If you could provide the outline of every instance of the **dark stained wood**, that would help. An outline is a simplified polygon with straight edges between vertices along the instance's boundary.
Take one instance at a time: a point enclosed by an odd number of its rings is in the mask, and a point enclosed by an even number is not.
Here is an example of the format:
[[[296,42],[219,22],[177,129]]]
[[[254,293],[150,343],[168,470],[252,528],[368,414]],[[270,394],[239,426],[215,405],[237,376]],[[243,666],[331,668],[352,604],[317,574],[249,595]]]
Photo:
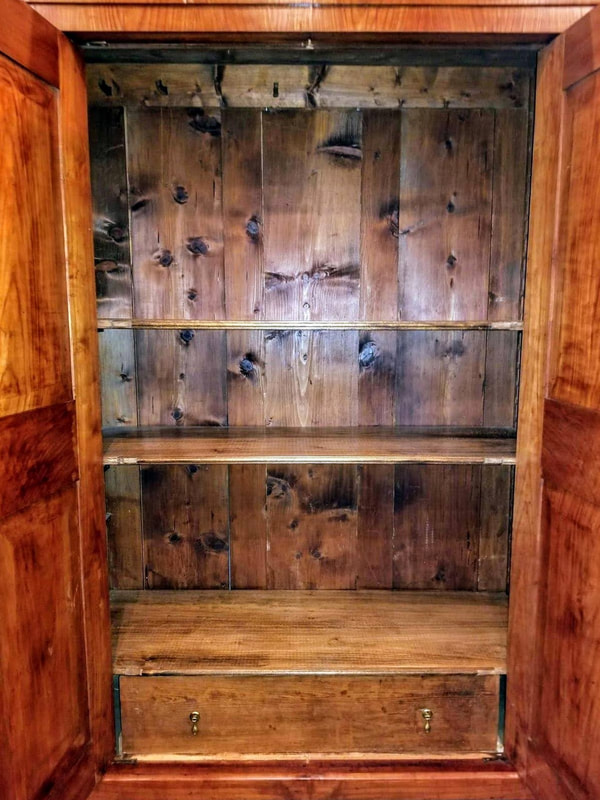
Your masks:
[[[224,261],[226,308],[228,318],[251,319],[262,319],[264,308],[263,249],[262,144],[262,123],[260,109],[227,109],[222,112],[221,140],[222,144]]]
[[[358,112],[333,110],[329,111],[279,111],[263,115],[263,144],[265,315],[267,319],[340,319],[358,316],[360,269],[361,120]]]
[[[225,363],[226,357],[225,334],[220,331],[196,333],[187,329],[176,331],[137,331],[135,337],[138,383],[138,416],[140,425],[224,425],[227,420]]]
[[[382,761],[363,759],[359,762],[311,760],[309,764],[304,761],[266,761],[259,764],[246,763],[240,764],[116,764],[110,769],[93,795],[93,800],[138,800],[141,791],[148,800],[162,800],[166,791],[173,800],[204,800],[208,791],[215,800],[260,800],[266,795],[279,799],[292,795],[300,800],[326,800],[335,791],[348,798],[368,800],[489,800],[490,796],[502,800],[532,800],[532,796],[523,785],[515,769],[501,761],[459,760],[412,761],[400,758]]]
[[[73,483],[78,477],[77,461],[74,445],[74,403],[70,402],[0,418],[0,462],[2,466],[2,480],[0,484],[0,518],[23,509],[45,496],[62,490]]]
[[[265,358],[265,334],[261,331],[227,331],[227,417],[229,426],[252,425],[261,426],[265,425],[265,395],[268,387]]]
[[[267,589],[267,513],[266,508],[268,484],[265,465],[230,464],[229,469],[229,508],[231,589]]]
[[[101,372],[102,425],[106,427],[138,425],[137,384],[137,373],[134,344],[134,331],[116,329],[101,331],[98,336],[99,353]]]
[[[1,760],[0,787],[3,797],[20,800],[39,796],[45,792],[46,782],[62,761],[82,753],[90,737],[87,702],[80,579],[77,489],[72,485],[0,521],[0,575],[3,588],[0,604],[4,640],[11,647],[3,646],[0,652],[0,665],[3,677],[0,688],[3,713],[10,722],[10,735],[6,740]],[[36,735],[32,736],[32,713],[35,718]],[[68,786],[67,775],[62,774],[62,782]]]
[[[395,320],[398,315],[398,240],[400,176],[400,125],[401,115],[399,111],[363,111],[362,122],[361,258],[360,295],[360,319]]]
[[[223,315],[224,300],[221,165],[220,120],[213,116],[207,121],[200,110],[189,113],[186,109],[131,110],[127,114],[127,141],[130,187],[131,228],[135,315],[141,317],[163,316],[168,317],[220,319]]]
[[[508,565],[509,561],[513,487],[514,476],[512,469],[493,465],[483,465],[481,469],[481,490],[480,523],[477,581],[477,590],[482,591],[506,591],[508,583]]]
[[[3,354],[0,364],[0,417],[42,406],[67,402],[71,396],[68,330],[65,323],[67,316],[67,300],[64,276],[64,254],[61,233],[62,220],[56,122],[58,113],[57,95],[50,87],[3,56],[0,56],[0,104],[3,110],[3,123],[0,135],[0,151],[3,155],[5,189],[1,207],[0,236],[3,242],[0,278],[0,338]],[[30,187],[25,210],[22,206],[22,187]],[[8,7],[17,24],[17,15],[11,2]],[[29,9],[23,8],[23,14],[29,18]],[[47,28],[41,21],[39,26],[43,32]],[[55,214],[48,214],[48,208],[55,209]]]
[[[396,425],[483,425],[483,415],[485,362],[485,335],[477,332],[398,332],[396,387]]]
[[[198,589],[227,588],[229,584],[229,538],[227,492],[227,467],[219,465],[190,465],[144,467],[141,471],[145,573],[145,586],[151,589]]]
[[[144,678],[125,676],[120,680],[123,721],[123,747],[126,754],[170,757],[190,754],[228,759],[254,754],[279,755],[299,754],[340,755],[347,752],[393,754],[400,751],[410,754],[493,752],[497,739],[499,676],[392,677],[305,675],[300,676],[182,677]],[[190,735],[189,710],[198,709],[201,717],[198,736]],[[434,715],[430,733],[425,733],[421,712],[422,707],[431,707]]]
[[[520,333],[508,331],[489,331],[484,334],[486,342],[485,378],[483,406],[483,421],[484,427],[516,428],[518,362],[520,355]]]
[[[395,510],[393,551],[393,588],[410,589],[439,589],[472,590],[477,588],[477,566],[479,551],[481,468],[476,466],[411,466],[396,466],[395,489]]]
[[[393,425],[396,417],[395,410],[397,335],[394,331],[360,331],[358,359],[359,370],[358,379],[358,421],[360,425]]]
[[[98,316],[108,318],[128,318],[133,314],[131,264],[125,130],[124,125],[124,109],[120,107],[110,108],[91,107],[89,114],[91,177],[94,208],[94,256],[96,275],[96,290],[98,302]]]
[[[266,388],[265,403],[266,425],[271,426],[327,426],[331,425],[352,426],[357,424],[358,402],[358,331],[273,331],[265,335]]]
[[[473,319],[486,317],[488,302],[488,269],[490,249],[494,115],[490,110],[409,110],[403,112],[402,129],[399,232],[400,252],[400,319]]]
[[[291,465],[287,467],[268,466],[267,470],[266,511],[267,533],[267,587],[273,589],[356,589],[357,503],[357,467],[350,465]]]
[[[358,509],[356,557],[357,589],[392,589],[394,513],[394,465],[369,465],[363,464],[358,467]]]
[[[106,467],[104,475],[105,480],[108,556],[110,589],[144,589],[144,571],[142,545],[140,471],[138,466]]]
[[[493,320],[521,319],[522,315],[522,298],[524,278],[525,235],[528,207],[528,154],[530,133],[528,100],[524,98],[521,104],[523,108],[496,110],[494,124],[494,149],[491,247],[488,294],[488,319]]]

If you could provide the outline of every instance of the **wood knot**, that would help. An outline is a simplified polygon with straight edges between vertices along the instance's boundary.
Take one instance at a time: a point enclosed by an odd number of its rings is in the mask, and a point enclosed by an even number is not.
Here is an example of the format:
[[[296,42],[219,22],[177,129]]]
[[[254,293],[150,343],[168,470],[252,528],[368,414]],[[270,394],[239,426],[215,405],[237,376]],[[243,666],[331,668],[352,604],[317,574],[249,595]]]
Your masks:
[[[447,268],[451,270],[455,268],[457,261],[457,257],[452,253],[448,256],[446,264]]]
[[[117,243],[121,243],[126,238],[125,231],[119,226],[112,226],[107,230],[108,235],[111,239]]]
[[[187,191],[184,186],[179,185],[174,188],[172,193],[173,199],[176,203],[181,204],[187,203],[189,199],[189,195]]]
[[[248,221],[246,225],[246,233],[249,238],[254,242],[258,242],[260,238],[260,223],[259,218],[254,214]]]
[[[179,421],[183,418],[184,414],[183,412],[180,408],[176,407],[171,413],[171,415],[175,421]]]
[[[174,531],[174,532],[170,533],[168,537],[168,539],[169,543],[173,544],[177,544],[183,541],[183,537],[178,533]]]
[[[359,366],[361,369],[365,369],[371,366],[379,356],[379,350],[375,342],[370,340],[362,344],[359,353]]]
[[[454,213],[456,207],[454,203],[451,199],[447,204],[446,209],[448,213]]]
[[[190,289],[187,293],[187,298],[191,301],[193,301],[197,299],[198,295],[197,291],[194,289]]]
[[[255,369],[255,365],[252,360],[250,354],[249,353],[240,360],[239,364],[240,372],[244,377],[249,378],[253,376]]]
[[[155,81],[155,85],[157,90],[160,95],[167,96],[169,93],[168,88],[163,82],[161,79],[159,79]]]
[[[191,464],[186,466],[186,472],[190,475],[192,475],[198,472],[198,468],[195,464]]]
[[[140,200],[136,202],[131,206],[131,210],[132,212],[136,212],[140,210],[145,207],[148,203],[149,201],[146,199],[140,199]]]
[[[188,109],[188,116],[190,117],[189,124],[192,129],[200,133],[208,134],[213,137],[217,137],[221,135],[221,123],[218,117],[206,115],[203,109],[193,108]]]
[[[194,256],[207,255],[210,249],[208,244],[203,237],[199,236],[187,238],[186,246],[187,250]]]
[[[187,346],[192,341],[195,335],[192,330],[187,329],[179,332],[179,337],[182,342]]]
[[[161,266],[166,268],[170,267],[173,263],[174,259],[171,251],[167,249],[164,249],[159,251],[155,257],[158,262]]]

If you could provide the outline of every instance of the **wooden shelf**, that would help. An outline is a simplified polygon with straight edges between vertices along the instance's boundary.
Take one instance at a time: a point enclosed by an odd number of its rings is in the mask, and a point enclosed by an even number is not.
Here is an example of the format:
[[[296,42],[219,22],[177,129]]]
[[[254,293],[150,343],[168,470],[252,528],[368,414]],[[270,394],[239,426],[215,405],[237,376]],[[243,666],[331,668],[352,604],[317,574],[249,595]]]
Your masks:
[[[132,591],[112,593],[112,632],[114,673],[122,675],[173,675],[392,674],[504,674],[506,670],[507,596],[460,592],[320,591]]]
[[[413,429],[378,427],[360,428],[246,428],[175,427],[171,428],[133,428],[111,429],[105,432],[104,463],[108,465],[126,464],[189,463],[368,463],[458,463],[515,464],[515,439],[507,436],[487,435],[452,431],[452,436],[434,429]]]
[[[97,323],[98,329],[158,329],[231,330],[442,330],[498,330],[519,331],[523,329],[523,323],[519,321],[455,321],[451,320],[429,321],[383,321],[335,320],[331,321],[271,320],[267,321],[257,320],[201,320],[179,319],[98,319]]]

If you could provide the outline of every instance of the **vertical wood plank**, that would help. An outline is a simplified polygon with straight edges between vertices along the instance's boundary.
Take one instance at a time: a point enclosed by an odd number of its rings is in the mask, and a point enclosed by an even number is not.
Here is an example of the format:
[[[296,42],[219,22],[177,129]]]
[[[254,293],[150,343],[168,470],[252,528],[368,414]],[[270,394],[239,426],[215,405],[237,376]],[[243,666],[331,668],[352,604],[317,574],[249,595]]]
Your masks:
[[[101,376],[102,425],[108,427],[126,425],[134,425],[138,423],[137,411],[136,368],[134,348],[134,331],[113,329],[100,332],[98,338]]]
[[[356,589],[391,589],[393,582],[393,560],[394,502],[394,478],[395,470],[393,465],[365,465],[358,466],[359,487],[358,492],[358,530],[356,571],[357,571]]]
[[[401,114],[400,110],[369,110],[363,112],[362,142],[363,160],[362,164],[360,318],[366,320],[396,320],[398,313],[398,260]]]
[[[156,466],[142,467],[141,474],[146,587],[150,589],[205,589],[229,587],[228,485],[226,465],[189,465],[185,466]]]
[[[227,109],[222,111],[223,221],[224,255],[224,273],[227,317],[233,319],[263,319],[264,306],[262,179],[262,130],[261,111],[257,109]]]
[[[400,247],[400,318],[407,320],[470,320],[485,319],[487,315],[490,248],[493,149],[494,111],[480,109],[441,110],[410,109],[403,112],[402,125],[399,235]]]
[[[89,112],[89,132],[94,234],[94,257],[96,276],[96,291],[98,315],[102,318],[132,318],[132,285],[125,131],[124,116],[125,110],[121,107],[108,108],[90,107]]]
[[[476,465],[397,465],[395,484],[395,519],[394,530],[393,581],[395,589],[426,589],[475,590],[477,586],[477,571],[480,513],[481,467]]]
[[[266,364],[266,385],[265,408],[267,425],[300,427],[309,426],[353,426],[357,424],[358,404],[358,331],[304,331],[272,331],[267,333],[265,342]]]
[[[265,362],[265,331],[245,331],[229,330],[227,334],[227,398],[228,424],[233,426],[240,425],[261,426],[265,424],[265,397],[266,385]]]
[[[357,111],[282,111],[263,115],[264,212],[265,218],[265,310],[267,319],[340,319],[356,317],[359,311],[361,155],[361,118]]]
[[[477,586],[479,591],[501,592],[506,590],[509,552],[513,478],[512,468],[498,465],[482,465],[481,470],[481,531],[479,541],[479,556]]]
[[[224,331],[158,330],[140,330],[135,332],[138,380],[139,425],[225,425],[227,418],[226,395],[226,336]]]
[[[522,319],[522,292],[524,273],[525,235],[527,217],[529,125],[530,111],[527,107],[518,109],[497,109],[495,113],[491,252],[489,286],[488,319],[495,321]]]
[[[471,331],[399,331],[398,336],[397,372],[396,425],[445,425],[480,426],[483,422],[483,406],[485,355],[485,332]]]
[[[207,127],[199,110],[171,109],[135,109],[127,110],[128,157],[130,181],[131,227],[135,317],[141,318],[170,318],[221,319],[224,315],[224,301],[220,121]]]
[[[243,464],[232,465],[229,468],[229,479],[231,587],[233,589],[267,589],[267,536],[266,503],[267,478],[265,465]]]
[[[125,465],[116,467],[105,468],[105,480],[107,523],[107,533],[110,589],[144,589],[142,542],[140,476],[138,466]]]
[[[516,425],[517,371],[520,346],[520,333],[511,331],[487,331],[486,336],[486,365],[485,374],[484,427],[501,427],[514,429]]]
[[[360,331],[358,361],[359,366],[358,383],[358,425],[376,425],[393,426],[395,418],[397,333],[392,331]]]
[[[351,589],[356,587],[357,487],[357,468],[352,465],[299,465],[267,467],[268,589]]]

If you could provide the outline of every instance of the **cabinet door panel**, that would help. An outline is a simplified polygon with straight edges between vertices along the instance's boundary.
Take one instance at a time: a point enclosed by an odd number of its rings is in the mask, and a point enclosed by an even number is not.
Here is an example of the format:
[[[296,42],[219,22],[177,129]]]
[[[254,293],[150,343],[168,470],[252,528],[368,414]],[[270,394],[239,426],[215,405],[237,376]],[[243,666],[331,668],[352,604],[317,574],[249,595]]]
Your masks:
[[[600,350],[598,344],[600,282],[597,265],[600,248],[600,76],[598,72],[600,15],[596,9],[558,39],[542,54],[538,76],[528,288],[525,324],[514,535],[509,666],[509,691],[507,717],[507,749],[525,775],[536,798],[543,800],[582,800],[600,796],[600,735],[594,722],[600,713],[600,668],[598,659],[600,636],[600,461],[596,455],[600,446]]]
[[[79,800],[87,796],[113,747],[106,565],[98,383],[95,367],[94,293],[85,92],[82,65],[69,41],[19,0],[4,0],[0,44],[0,172],[2,179],[0,202],[0,591],[0,793],[3,800],[32,800],[44,797]]]

